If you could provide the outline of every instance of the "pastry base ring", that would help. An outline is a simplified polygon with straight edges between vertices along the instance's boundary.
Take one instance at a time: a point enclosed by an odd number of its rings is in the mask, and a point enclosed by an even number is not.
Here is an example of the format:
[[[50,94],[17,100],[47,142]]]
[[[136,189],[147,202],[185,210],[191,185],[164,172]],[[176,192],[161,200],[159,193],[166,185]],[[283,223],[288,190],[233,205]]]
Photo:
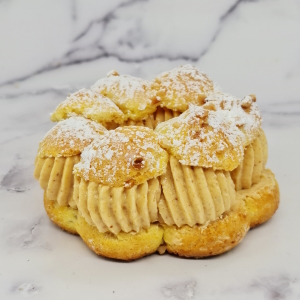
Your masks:
[[[253,228],[269,220],[273,216],[277,209],[279,205],[279,201],[280,197],[279,187],[274,174],[268,169],[263,171],[260,181],[248,189],[244,189],[237,192],[237,197],[245,202],[245,203],[250,220],[250,227]]]
[[[157,224],[152,224],[149,229],[143,229],[138,233],[127,233],[121,232],[116,235],[108,232],[104,233],[99,232],[96,227],[89,225],[82,216],[78,214],[77,230],[82,239],[92,251],[93,251],[98,255],[109,258],[130,261],[149,255],[157,251],[163,240],[163,228]]]
[[[164,238],[168,252],[179,256],[188,257],[199,258],[213,256],[221,254],[230,250],[242,241],[250,227],[247,212],[244,203],[240,202],[235,209],[226,214],[221,218],[206,225],[197,225],[193,227],[185,226],[179,228],[176,226],[164,226]]]
[[[55,201],[49,200],[46,195],[46,193],[44,193],[44,206],[48,216],[54,224],[55,224],[65,231],[66,231],[72,234],[78,235],[76,228],[78,210],[72,208],[68,206],[59,206],[57,202]]]

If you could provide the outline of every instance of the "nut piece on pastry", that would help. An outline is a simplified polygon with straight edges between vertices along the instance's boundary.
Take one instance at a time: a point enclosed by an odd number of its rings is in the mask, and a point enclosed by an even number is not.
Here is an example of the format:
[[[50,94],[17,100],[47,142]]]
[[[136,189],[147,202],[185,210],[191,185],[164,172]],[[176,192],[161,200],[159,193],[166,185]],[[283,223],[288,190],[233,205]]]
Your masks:
[[[108,76],[99,80],[92,86],[92,90],[105,96],[112,100],[121,110],[124,114],[126,120],[130,119],[134,121],[139,121],[145,119],[148,115],[153,113],[156,109],[159,104],[159,98],[156,97],[156,91],[152,89],[152,85],[150,81],[142,79],[128,75],[120,75],[115,71],[111,71],[113,72],[108,73]]]
[[[168,155],[166,151],[161,148],[158,142],[157,134],[145,127],[131,126],[120,127],[115,130],[107,131],[101,138],[96,140],[84,150],[81,156],[81,162],[75,166],[75,173],[87,180],[101,182],[101,184],[118,187],[123,186],[128,187],[134,185],[143,183],[150,178],[157,177],[165,172],[168,159]]]
[[[189,65],[184,65],[167,72],[162,73],[155,78],[155,83],[154,88],[158,90],[158,95],[161,99],[160,105],[169,109],[175,111],[183,112],[188,109],[189,104],[201,105],[204,103],[204,99],[212,92],[216,89],[211,79],[205,74],[200,72],[196,67]]]
[[[55,111],[52,113],[51,118],[52,121],[60,121],[74,115],[83,116],[88,119],[92,120],[105,125],[105,124],[113,122],[119,124],[123,123],[125,118],[122,112],[115,104],[115,103],[108,98],[102,95],[91,90],[86,89],[82,89],[68,96],[66,100],[59,104]]]
[[[157,223],[158,219],[158,212],[157,205],[161,192],[161,187],[157,177],[165,172],[168,160],[168,154],[159,146],[156,134],[148,128],[129,126],[109,131],[102,137],[94,142],[83,151],[80,162],[74,167],[75,175],[74,196],[79,212],[77,231],[88,246],[99,255],[122,260],[132,260],[156,252],[162,242],[163,230]]]
[[[103,126],[97,123],[81,117],[72,117],[64,121],[61,121],[48,132],[43,140],[40,144],[38,155],[35,161],[34,177],[39,180],[41,187],[45,190],[44,199],[45,208],[51,220],[63,229],[74,234],[77,232],[75,228],[75,223],[77,215],[77,207],[73,197],[73,183],[74,179],[73,172],[73,166],[79,162],[80,152],[96,138],[102,135],[106,130]]]
[[[239,165],[243,157],[244,151],[244,134],[236,125],[231,116],[230,111],[222,110],[209,110],[202,107],[191,105],[189,109],[178,117],[169,120],[158,125],[155,130],[159,135],[161,145],[169,151],[184,165],[199,166],[208,168],[210,167],[227,171],[231,171]]]

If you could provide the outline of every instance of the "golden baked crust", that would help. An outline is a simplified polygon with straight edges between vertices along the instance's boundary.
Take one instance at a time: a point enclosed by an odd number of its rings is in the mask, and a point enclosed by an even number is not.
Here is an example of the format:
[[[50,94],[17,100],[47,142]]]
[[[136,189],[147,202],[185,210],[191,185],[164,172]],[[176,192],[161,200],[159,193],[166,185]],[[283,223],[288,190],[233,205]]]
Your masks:
[[[112,187],[124,186],[129,187],[143,183],[152,178],[158,177],[165,172],[168,160],[168,153],[160,147],[156,133],[146,127],[134,126],[127,126],[125,127],[120,127],[115,130],[111,130],[105,133],[100,139],[96,140],[84,150],[81,156],[81,162],[74,167],[74,173],[87,181],[91,181]]]
[[[149,229],[143,229],[138,233],[127,233],[121,232],[116,235],[109,233],[101,233],[94,227],[88,224],[83,217],[79,213],[78,218],[77,227],[76,227],[79,234],[88,247],[98,255],[110,258],[129,261],[134,260],[153,253],[156,252],[162,242],[163,234],[163,230],[158,224],[152,224]]]
[[[102,95],[91,90],[86,89],[82,89],[68,96],[66,100],[59,104],[51,116],[51,120],[57,122],[75,115],[82,116],[88,119],[104,124],[111,122],[117,123],[118,124],[123,123],[125,117],[121,110],[115,105],[115,103],[108,98]]]
[[[98,138],[102,134],[107,131],[103,126],[97,123],[82,117],[72,117],[60,122],[51,129],[46,135],[42,141],[39,146],[38,156],[42,158],[46,157],[71,156],[80,154],[86,146],[90,144],[94,139]]]
[[[68,206],[59,206],[57,202],[48,199],[45,191],[44,196],[44,206],[48,216],[53,222],[55,224],[65,231],[66,231],[72,234],[78,234],[76,229],[77,217],[78,210],[72,208]]]
[[[204,102],[204,100],[209,93],[213,92],[215,88],[212,80],[208,78],[207,74],[202,73],[195,67],[187,64],[176,68],[170,71],[162,73],[155,78],[154,88],[157,89],[157,93],[161,100],[160,106],[173,110],[183,112],[188,109],[189,104],[202,105]]]
[[[237,192],[237,197],[245,202],[247,212],[249,216],[251,229],[265,222],[271,218],[274,214],[279,206],[279,202],[280,196],[279,187],[274,175],[269,169],[263,171],[260,181],[248,189],[244,189]]]
[[[108,74],[108,76],[99,80],[92,86],[92,90],[101,94],[107,97],[113,101],[121,110],[125,116],[125,120],[130,119],[137,121],[145,119],[148,115],[155,112],[156,108],[159,104],[159,100],[156,96],[156,91],[152,87],[152,82],[139,78],[126,75],[120,75],[115,71],[113,71]]]
[[[227,93],[223,93],[218,91],[210,94],[205,100],[204,108],[215,111],[222,110],[226,113],[243,134],[243,142],[244,146],[246,146],[253,142],[258,135],[261,130],[261,124],[262,118],[258,107],[256,103],[256,96],[252,94],[240,99]]]
[[[195,227],[184,226],[180,228],[176,226],[170,226],[164,225],[164,240],[166,244],[168,252],[181,256],[198,258],[210,256],[218,255],[230,250],[242,241],[249,229],[249,221],[246,209],[244,203],[240,202],[236,208],[228,213],[224,214],[223,218],[212,222],[207,225],[193,226]]]
[[[178,159],[184,165],[196,166],[231,171],[239,165],[243,157],[244,147],[244,135],[235,124],[227,111],[223,110],[208,110],[203,107],[193,105],[178,117],[169,120],[158,125],[155,130],[159,136],[160,144]]]

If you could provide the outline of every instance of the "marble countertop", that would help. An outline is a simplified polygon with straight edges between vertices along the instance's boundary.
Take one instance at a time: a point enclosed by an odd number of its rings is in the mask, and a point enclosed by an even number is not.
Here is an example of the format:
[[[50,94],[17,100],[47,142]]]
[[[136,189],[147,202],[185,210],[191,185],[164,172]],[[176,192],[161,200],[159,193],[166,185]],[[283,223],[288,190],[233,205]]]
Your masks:
[[[162,0],[101,0],[35,1],[1,0],[0,5],[0,150],[0,198],[3,206],[0,212],[0,299],[120,299],[166,299],[177,300],[200,299],[259,299],[300,299],[300,241],[299,237],[300,219],[299,182],[300,157],[300,1],[292,0],[222,0]],[[89,86],[112,69],[136,76],[151,78],[159,73],[185,63],[194,64],[209,75],[227,92],[239,96],[255,93],[264,118],[263,124],[269,143],[269,166],[275,173],[281,188],[281,204],[275,216],[267,223],[249,232],[244,241],[229,253],[213,258],[196,260],[156,254],[131,263],[118,262],[98,257],[87,248],[80,238],[63,232],[51,223],[44,211],[42,199],[43,192],[33,177],[33,163],[39,142],[52,125],[48,115],[70,92]]]

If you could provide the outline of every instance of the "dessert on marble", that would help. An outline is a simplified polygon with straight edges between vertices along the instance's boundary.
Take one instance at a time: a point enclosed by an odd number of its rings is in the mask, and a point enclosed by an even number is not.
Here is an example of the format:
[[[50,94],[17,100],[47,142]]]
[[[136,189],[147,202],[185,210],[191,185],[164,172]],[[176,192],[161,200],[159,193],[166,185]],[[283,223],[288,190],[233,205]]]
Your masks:
[[[275,212],[279,203],[279,188],[273,173],[265,168],[268,154],[266,137],[261,127],[261,117],[254,94],[240,99],[221,92],[212,80],[192,66],[185,65],[164,73],[149,81],[127,75],[120,75],[115,71],[110,72],[107,77],[99,80],[89,89],[83,89],[71,95],[56,108],[50,119],[58,122],[40,144],[35,166],[35,175],[44,190],[44,204],[50,219],[64,230],[80,235],[83,241],[98,255],[123,260],[133,260],[158,251],[161,255],[166,251],[180,256],[193,257],[203,257],[221,254],[229,250],[242,241],[249,229],[267,221]]]

